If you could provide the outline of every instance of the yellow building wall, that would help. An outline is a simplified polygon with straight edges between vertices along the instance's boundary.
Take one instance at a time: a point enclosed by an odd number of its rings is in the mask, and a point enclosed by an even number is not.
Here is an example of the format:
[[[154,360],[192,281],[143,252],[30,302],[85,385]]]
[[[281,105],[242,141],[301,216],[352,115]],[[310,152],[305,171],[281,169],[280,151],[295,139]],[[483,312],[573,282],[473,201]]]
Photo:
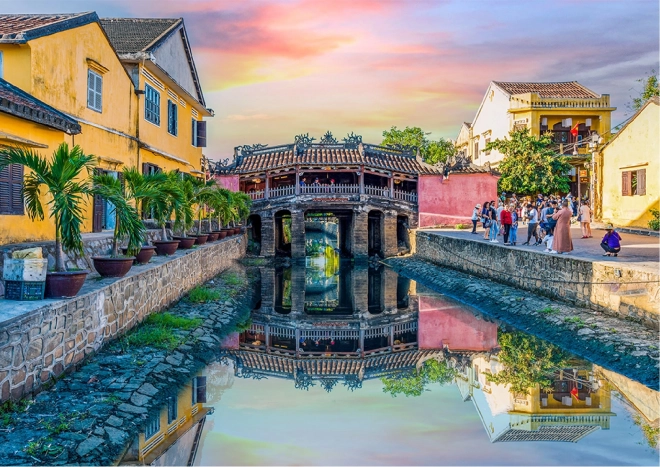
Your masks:
[[[602,151],[601,157],[602,163],[602,221],[623,227],[627,226],[648,228],[648,221],[652,218],[648,209],[659,209],[660,177],[660,143],[658,133],[660,126],[660,106],[650,102],[647,107],[632,120]],[[622,172],[636,170],[646,168],[646,195],[622,196]]]
[[[30,46],[23,44],[0,44],[0,50],[3,56],[3,79],[25,91],[31,93],[32,84],[30,79],[31,73],[31,55]]]
[[[144,433],[139,433],[139,441],[138,445],[141,459],[150,452],[153,451],[166,442],[168,438],[177,434],[177,430],[172,431],[168,436],[168,429],[178,424],[184,417],[187,422],[193,417],[193,408],[197,407],[198,411],[202,409],[202,403],[192,404],[192,384],[188,384],[182,389],[177,398],[177,419],[168,425],[168,414],[167,405],[162,408],[159,415],[160,419],[160,431],[154,434],[147,440]],[[156,444],[147,452],[143,456],[142,451],[150,442],[162,434],[165,436],[161,442]]]
[[[37,220],[33,221],[28,217],[27,212],[23,215],[0,215],[0,245],[12,243],[49,240],[54,242],[55,236],[54,222],[48,216],[46,203],[51,199],[42,187],[41,201],[45,211],[45,219],[41,221]],[[4,113],[0,113],[0,131],[20,137],[49,147],[45,148],[33,148],[44,156],[50,157],[56,148],[64,141],[71,143],[71,137],[60,131],[23,119]],[[4,143],[1,139],[0,145]]]
[[[161,89],[158,85],[143,75],[142,70],[143,65],[140,65],[140,89],[145,89],[146,82],[160,93],[160,125],[156,125],[144,119],[145,103],[144,105],[145,95],[140,96],[139,114],[140,122],[140,140],[148,145],[185,161],[191,165],[184,164],[144,150],[141,153],[141,162],[151,162],[166,170],[173,170],[177,169],[189,173],[193,170],[199,171],[201,167],[202,148],[192,146],[192,107],[189,96],[178,92],[175,86],[170,86],[161,80],[157,81],[166,89]],[[168,107],[167,102],[174,99],[167,94],[169,90],[186,103],[185,107],[177,103],[178,109],[178,133],[175,137],[168,132]],[[195,119],[202,120],[202,116],[198,115]],[[146,159],[142,160],[142,153]]]

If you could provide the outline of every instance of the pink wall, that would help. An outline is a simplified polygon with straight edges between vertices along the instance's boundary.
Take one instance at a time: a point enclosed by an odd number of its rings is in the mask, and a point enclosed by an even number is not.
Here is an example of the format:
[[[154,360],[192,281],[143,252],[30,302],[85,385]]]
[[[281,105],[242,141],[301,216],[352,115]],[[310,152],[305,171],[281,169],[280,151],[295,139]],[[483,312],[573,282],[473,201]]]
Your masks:
[[[460,350],[487,351],[497,347],[497,324],[478,319],[475,315],[456,302],[439,296],[423,296],[419,295],[418,343],[419,349],[440,349],[447,345],[450,350],[456,351]]]
[[[497,185],[498,177],[487,173],[466,174],[454,173],[445,179],[440,175],[420,175],[418,184],[419,228],[441,225],[449,225],[464,224],[471,225],[472,210],[477,203],[481,204],[485,201],[497,199]]]
[[[232,191],[239,191],[239,179],[238,175],[215,175],[214,178],[217,184],[222,187],[228,189]]]

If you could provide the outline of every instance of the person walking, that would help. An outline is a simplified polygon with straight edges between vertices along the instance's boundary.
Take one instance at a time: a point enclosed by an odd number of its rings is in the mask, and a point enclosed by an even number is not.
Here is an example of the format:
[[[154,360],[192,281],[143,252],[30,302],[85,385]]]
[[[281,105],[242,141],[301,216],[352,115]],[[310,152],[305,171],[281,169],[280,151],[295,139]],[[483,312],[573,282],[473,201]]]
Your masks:
[[[608,224],[606,227],[607,231],[603,238],[601,242],[601,246],[606,253],[602,256],[612,256],[617,257],[621,249],[621,245],[620,244],[621,238],[618,232],[615,231],[612,224]]]
[[[580,224],[582,231],[582,238],[592,238],[592,234],[590,226],[591,216],[591,212],[590,207],[588,201],[583,201],[579,213],[579,218]]]
[[[519,215],[518,213],[517,206],[511,203],[510,208],[512,219],[512,224],[510,230],[510,236],[509,241],[512,246],[515,246],[517,241],[517,235]]]
[[[573,250],[570,228],[570,223],[572,215],[568,201],[562,201],[562,207],[559,211],[552,215],[552,218],[557,221],[553,238],[553,250],[560,254],[567,253]]]
[[[491,243],[500,243],[497,239],[498,229],[498,223],[499,221],[497,212],[495,206],[497,205],[493,199],[490,203],[490,215],[491,221],[489,235],[489,239]]]
[[[528,221],[528,225],[527,240],[523,245],[529,245],[532,235],[534,236],[535,240],[535,244],[538,244],[538,237],[536,231],[538,224],[538,212],[532,204],[528,204],[526,208],[525,216]]]
[[[477,222],[478,222],[481,216],[481,204],[476,204],[475,208],[473,210],[472,216],[471,221],[472,219],[473,228],[471,233],[473,234],[477,234],[476,230],[477,226]]]
[[[509,240],[510,231],[512,223],[512,217],[510,207],[507,207],[500,212],[500,218],[501,224],[503,228],[503,235],[504,245],[510,245]]]
[[[488,238],[490,227],[490,202],[486,201],[483,206],[482,211],[482,220],[484,231],[484,240],[487,240]]]

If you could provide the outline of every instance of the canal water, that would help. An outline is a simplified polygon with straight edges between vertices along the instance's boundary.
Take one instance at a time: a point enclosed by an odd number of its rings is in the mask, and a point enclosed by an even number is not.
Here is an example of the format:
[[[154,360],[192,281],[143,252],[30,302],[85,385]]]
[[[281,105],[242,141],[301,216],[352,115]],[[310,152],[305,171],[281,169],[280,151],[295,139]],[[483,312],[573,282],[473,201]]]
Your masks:
[[[223,343],[223,355],[193,378],[191,384],[180,390],[178,407],[189,406],[193,422],[162,437],[161,427],[148,426],[129,451],[157,465],[658,465],[658,450],[653,446],[652,423],[657,417],[657,392],[574,356],[538,338],[493,321],[476,310],[427,289],[385,267],[358,267],[340,262],[333,249],[324,243],[304,266],[260,268],[260,300],[242,329]]]

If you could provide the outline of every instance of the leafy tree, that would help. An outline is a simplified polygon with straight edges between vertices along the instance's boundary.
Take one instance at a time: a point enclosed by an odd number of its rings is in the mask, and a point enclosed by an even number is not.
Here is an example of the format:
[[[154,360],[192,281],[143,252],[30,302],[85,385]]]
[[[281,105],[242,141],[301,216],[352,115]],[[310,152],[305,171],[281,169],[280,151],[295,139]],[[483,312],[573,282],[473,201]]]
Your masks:
[[[422,159],[429,164],[434,164],[445,161],[456,153],[455,145],[450,141],[442,138],[436,141],[429,140],[427,137],[430,133],[425,133],[420,127],[407,127],[403,130],[399,130],[396,126],[392,126],[389,131],[384,131],[382,135],[384,138],[381,143],[383,146],[402,147],[412,147],[419,148]]]
[[[443,385],[453,381],[456,373],[454,369],[448,367],[446,361],[440,361],[432,359],[425,361],[419,370],[413,369],[407,372],[383,377],[380,379],[384,386],[382,392],[389,393],[395,398],[398,394],[403,394],[407,397],[411,396],[416,397],[427,391],[426,386],[430,384],[437,383]]]
[[[498,354],[498,360],[504,367],[496,374],[487,374],[486,378],[490,381],[497,384],[510,384],[510,392],[514,394],[528,394],[530,389],[538,384],[543,391],[552,388],[552,375],[558,370],[568,365],[570,354],[555,346],[543,340],[523,332],[517,331],[506,332],[500,330],[498,337],[498,343],[501,349]]]
[[[633,98],[632,105],[632,109],[636,111],[640,109],[649,99],[656,96],[660,96],[659,81],[658,75],[655,70],[651,70],[651,73],[645,78],[641,78],[636,81],[644,84],[644,88],[638,97]]]
[[[498,167],[502,175],[499,181],[499,187],[502,191],[526,194],[541,193],[566,192],[570,189],[567,173],[571,168],[567,157],[556,154],[553,148],[552,133],[546,133],[538,137],[530,134],[528,127],[523,129],[510,131],[508,139],[497,139],[487,144],[485,150],[496,149],[505,156]]]

